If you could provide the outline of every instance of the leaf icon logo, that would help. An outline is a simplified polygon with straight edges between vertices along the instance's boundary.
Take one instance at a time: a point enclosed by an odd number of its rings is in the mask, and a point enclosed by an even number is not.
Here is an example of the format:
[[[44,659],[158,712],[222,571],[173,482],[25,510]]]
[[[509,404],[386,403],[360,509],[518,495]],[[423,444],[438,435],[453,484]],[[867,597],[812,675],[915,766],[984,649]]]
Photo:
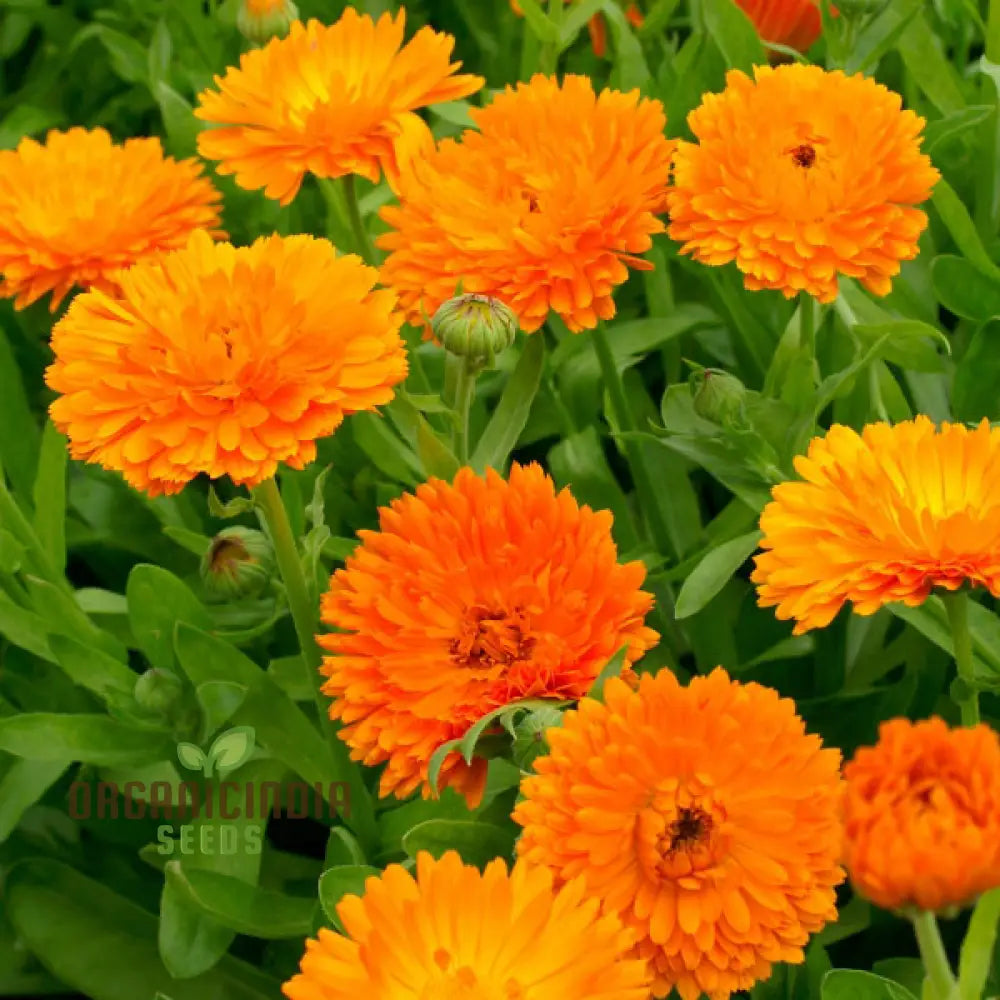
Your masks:
[[[221,776],[229,773],[245,763],[253,754],[255,747],[255,733],[252,726],[239,726],[225,731],[215,739],[207,754],[194,744],[186,742],[179,743],[177,749],[178,759],[183,766],[191,770],[201,770],[205,778],[212,778],[213,772]]]

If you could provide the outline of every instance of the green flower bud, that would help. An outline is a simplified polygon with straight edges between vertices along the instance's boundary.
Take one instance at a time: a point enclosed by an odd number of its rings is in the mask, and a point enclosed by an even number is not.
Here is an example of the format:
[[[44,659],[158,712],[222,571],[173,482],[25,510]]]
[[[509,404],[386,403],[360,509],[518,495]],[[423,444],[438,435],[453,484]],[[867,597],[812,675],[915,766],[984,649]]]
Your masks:
[[[135,701],[144,711],[164,717],[168,717],[178,703],[183,691],[182,681],[172,672],[156,668],[151,668],[137,678],[133,693]]]
[[[297,7],[291,0],[242,0],[237,16],[237,27],[240,33],[254,45],[262,45],[273,37],[284,37],[288,32],[291,25],[300,16]]]
[[[480,369],[492,364],[496,355],[512,345],[518,329],[518,321],[513,311],[498,299],[472,294],[464,294],[446,301],[438,308],[431,321],[433,334],[446,351],[465,359],[470,369]]]
[[[238,526],[224,528],[215,536],[201,563],[201,576],[209,598],[221,601],[258,596],[274,574],[274,556],[272,546],[266,535],[259,531]]]
[[[742,430],[750,427],[746,409],[746,388],[738,378],[724,371],[716,369],[702,369],[692,373],[689,380],[693,398],[693,410],[703,418],[731,430]]]
[[[556,708],[540,708],[532,711],[514,726],[513,761],[523,770],[528,770],[536,758],[549,752],[545,736],[548,729],[558,727],[561,723],[563,712]]]

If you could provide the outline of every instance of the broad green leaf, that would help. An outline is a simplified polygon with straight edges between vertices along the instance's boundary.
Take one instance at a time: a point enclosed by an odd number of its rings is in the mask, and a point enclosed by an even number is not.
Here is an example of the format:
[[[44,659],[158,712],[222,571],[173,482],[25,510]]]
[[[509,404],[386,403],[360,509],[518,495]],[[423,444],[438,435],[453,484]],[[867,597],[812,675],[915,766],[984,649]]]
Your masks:
[[[36,419],[30,408],[20,366],[0,322],[0,425],[3,429],[0,439],[0,467],[6,471],[16,492],[24,498],[30,496],[34,484],[39,450],[40,436]],[[0,521],[7,530],[13,530],[3,517]]]
[[[856,970],[834,969],[823,978],[821,994],[822,1000],[916,1000],[912,993],[899,984],[871,973]]]
[[[0,719],[0,749],[28,760],[53,762],[70,760],[97,765],[117,765],[149,763],[173,757],[173,744],[165,734],[126,725],[102,715],[42,713],[25,713]]]
[[[559,28],[547,15],[537,0],[527,0],[520,5],[526,22],[531,31],[542,43],[551,44],[559,41]]]
[[[0,590],[0,633],[7,642],[27,650],[37,656],[51,662],[56,662],[46,637],[48,626],[41,616],[20,606],[8,597],[6,593]]]
[[[962,110],[966,104],[961,84],[961,79],[946,55],[940,39],[932,29],[922,13],[918,13],[909,23],[900,38],[897,48],[916,85],[924,92],[940,113],[944,115]]]
[[[679,620],[691,616],[701,610],[718,594],[739,568],[758,547],[762,534],[758,531],[754,531],[722,544],[708,553],[685,581],[678,596],[675,608],[675,618]]]
[[[886,323],[868,324],[859,323],[852,327],[853,334],[868,344],[886,338],[881,351],[881,358],[911,370],[930,371],[939,371],[943,368],[940,356],[935,348],[935,344],[940,345],[947,355],[951,353],[951,342],[938,328],[916,320],[894,320]]]
[[[977,422],[985,417],[993,421],[1000,419],[1000,395],[996,388],[1000,375],[1000,318],[994,318],[987,321],[977,330],[955,370],[952,394],[952,408],[956,421]]]
[[[327,844],[325,855],[325,866],[334,867],[341,865],[363,865],[365,861],[364,854],[356,838],[345,827],[337,826],[331,829]]]
[[[110,64],[115,73],[124,81],[131,84],[148,82],[148,63],[146,51],[140,43],[128,35],[105,25],[91,23],[84,28],[75,36],[71,47],[75,49],[89,38],[95,38],[101,43],[110,59]]]
[[[433,430],[427,421],[418,412],[417,417],[417,452],[427,476],[451,481],[459,469],[460,463],[452,451]]]
[[[182,859],[166,862],[165,877],[185,899],[220,924],[236,932],[267,940],[277,940],[285,938],[304,938],[310,935],[315,901],[259,888],[231,876],[207,870],[189,869]]]
[[[173,640],[175,626],[180,622],[205,630],[211,628],[211,620],[208,612],[191,591],[179,578],[157,566],[142,564],[133,568],[128,578],[126,594],[132,631],[142,651],[153,666],[170,670],[174,665]]]
[[[172,42],[169,30],[165,21],[161,18],[157,23],[150,42],[147,55],[148,78],[152,84],[167,78],[169,71],[172,53]]]
[[[365,891],[365,884],[369,878],[378,878],[382,873],[379,869],[361,864],[337,865],[325,870],[319,879],[318,892],[320,904],[329,921],[343,933],[343,926],[336,912],[337,905],[345,895],[363,895]]]
[[[432,819],[419,824],[406,833],[402,839],[403,850],[414,859],[420,851],[428,851],[434,858],[439,858],[448,851],[456,850],[465,862],[480,867],[499,857],[509,861],[513,851],[515,836],[514,828],[504,829],[491,824],[466,820]]]
[[[652,78],[646,62],[642,46],[620,5],[614,0],[607,0],[603,7],[603,16],[609,27],[615,56],[610,85],[621,91],[628,91],[646,86]]]
[[[729,67],[751,73],[754,66],[767,64],[767,57],[758,33],[750,19],[733,0],[702,0],[702,13],[708,33],[722,52]]]
[[[56,574],[63,574],[66,558],[65,528],[66,522],[66,474],[68,455],[68,440],[48,421],[43,434],[33,494],[35,531],[49,564]]]
[[[371,413],[357,413],[351,417],[349,424],[354,440],[376,467],[391,478],[408,486],[416,486],[422,479],[422,466],[419,458],[413,450],[394,433],[384,417]]]
[[[990,257],[983,245],[971,216],[958,195],[943,177],[936,182],[932,198],[932,203],[952,237],[955,243],[966,259],[984,275],[996,281],[1000,281],[1000,271]]]
[[[628,647],[622,647],[603,668],[587,693],[587,697],[600,701],[603,700],[604,687],[609,679],[620,675],[624,665]]]
[[[81,610],[87,615],[127,615],[128,611],[126,596],[92,586],[75,590],[74,597]]]
[[[994,888],[981,896],[975,906],[961,950],[959,968],[959,1000],[979,1000],[984,994],[993,958],[1000,918],[1000,888]]]
[[[220,773],[232,771],[243,763],[253,754],[255,745],[254,732],[252,726],[237,726],[221,734],[213,743],[209,752],[210,759],[215,767]]]
[[[990,116],[994,109],[989,105],[977,104],[954,111],[928,124],[925,129],[922,151],[930,157],[936,149],[973,130]]]
[[[1000,274],[988,275],[964,258],[952,255],[944,255],[936,257],[931,264],[931,276],[935,295],[942,305],[957,316],[982,322],[1000,314]]]
[[[129,697],[133,693],[137,676],[126,664],[100,650],[94,648],[68,636],[54,635],[50,637],[50,646],[56,662],[73,682],[92,692],[105,701],[119,697]]]
[[[523,351],[487,426],[472,455],[470,464],[477,472],[483,472],[486,468],[503,469],[527,422],[531,407],[538,390],[545,358],[544,338],[540,333],[525,338]]]
[[[107,887],[58,862],[45,859],[31,859],[15,865],[5,880],[5,913],[24,944],[63,984],[93,1000],[135,1000],[161,991],[176,1000],[270,1000],[279,995],[280,983],[245,963],[227,955],[211,973],[183,981],[173,979],[158,957],[156,944],[157,924],[155,916]]]
[[[18,823],[25,810],[39,800],[70,766],[70,760],[48,760],[44,761],[22,759],[14,761],[5,772],[0,773],[0,845],[8,838]]]
[[[204,739],[208,737],[229,720],[245,699],[247,692],[247,686],[227,681],[211,681],[198,685],[196,692],[198,701],[202,708],[204,720]]]

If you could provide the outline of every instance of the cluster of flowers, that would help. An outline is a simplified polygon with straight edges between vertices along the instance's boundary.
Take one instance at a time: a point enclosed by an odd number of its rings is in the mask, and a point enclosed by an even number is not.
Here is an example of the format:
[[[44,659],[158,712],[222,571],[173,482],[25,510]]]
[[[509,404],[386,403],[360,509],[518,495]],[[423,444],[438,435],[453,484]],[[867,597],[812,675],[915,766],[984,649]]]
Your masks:
[[[437,146],[416,108],[473,94],[484,83],[450,62],[452,39],[425,28],[403,46],[403,15],[372,20],[349,9],[335,26],[294,23],[287,36],[249,53],[199,98],[200,152],[241,185],[288,204],[306,176],[387,178],[398,202],[383,209],[385,262],[379,270],[311,236],[268,237],[240,249],[220,240],[219,196],[194,162],[165,159],[155,139],[113,144],[105,132],[74,129],[0,154],[0,290],[23,306],[51,291],[53,306],[76,284],[85,288],[53,328],[52,415],[75,457],[104,464],[149,494],[176,492],[201,473],[255,486],[284,464],[301,468],[348,414],[387,404],[407,370],[401,323],[420,324],[461,287],[505,301],[529,334],[554,310],[576,332],[614,315],[613,291],[664,227],[686,252],[711,265],[736,261],[748,286],[833,300],[842,273],[885,295],[901,261],[914,257],[936,171],[919,149],[922,121],[875,81],[797,64],[735,73],[689,117],[696,143],[667,140],[660,102],[608,90],[596,95],[588,78],[535,76],[470,113],[477,127]],[[513,466],[508,478],[463,469],[451,483],[432,480],[388,506],[322,598],[325,691],[355,760],[382,765],[381,794],[428,794],[431,756],[490,710],[530,696],[580,702],[548,736],[550,750],[521,785],[519,859],[510,872],[500,860],[481,873],[451,855],[417,858],[416,877],[394,865],[339,907],[346,935],[320,932],[285,992],[294,1000],[374,997],[643,999],[677,988],[683,998],[723,998],[769,975],[772,963],[801,961],[808,937],[833,918],[843,863],[859,891],[886,908],[961,906],[1000,881],[1000,745],[992,729],[895,720],[842,771],[840,754],[808,734],[791,701],[718,670],[683,687],[669,670],[637,679],[630,668],[659,638],[643,621],[652,604],[640,563],[619,564],[609,514],[582,507],[535,466]],[[1000,432],[916,422],[832,430],[797,461],[802,481],[778,486],[761,522],[765,536],[754,574],[761,602],[803,630],[827,624],[848,600],[864,615],[893,600],[917,605],[937,586],[983,585],[1000,596],[1000,542],[992,512]],[[438,779],[475,805],[483,795],[487,763],[447,756]],[[626,668],[597,701],[586,696],[604,665],[624,647]]]

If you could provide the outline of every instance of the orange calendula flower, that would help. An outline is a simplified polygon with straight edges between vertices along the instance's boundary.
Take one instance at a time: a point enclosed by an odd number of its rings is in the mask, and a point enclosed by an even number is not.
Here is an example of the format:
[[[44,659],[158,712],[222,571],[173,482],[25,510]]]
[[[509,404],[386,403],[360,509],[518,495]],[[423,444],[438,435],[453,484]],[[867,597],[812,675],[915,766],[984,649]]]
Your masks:
[[[391,177],[398,173],[400,162],[433,146],[430,130],[414,110],[427,105],[462,98],[480,89],[484,81],[478,76],[454,75],[461,64],[449,62],[455,39],[425,27],[403,46],[405,12],[401,9],[394,20],[387,12],[376,22],[349,6],[336,24],[327,27],[312,19],[306,26],[294,22],[288,35],[241,56],[240,66],[215,79],[216,89],[202,92],[195,114],[202,120],[222,126],[201,132],[198,138],[199,150],[204,157],[220,161],[219,173],[234,174],[240,187],[264,190],[265,195],[286,204],[293,199],[308,171],[323,179],[357,174],[377,183],[383,170]]]
[[[16,308],[23,308],[50,292],[53,311],[74,286],[113,290],[116,271],[163,251],[183,246],[192,230],[206,229],[218,236],[220,196],[195,160],[177,161],[164,155],[158,138],[137,138],[117,146],[105,130],[74,128],[66,132],[50,131],[44,144],[25,137],[13,151],[0,151],[0,296],[14,298]]]
[[[822,19],[818,0],[736,0],[737,5],[749,16],[763,41],[783,45],[805,53],[818,38],[822,30]]]
[[[931,912],[971,904],[980,893],[1000,886],[1000,738],[987,724],[950,730],[940,718],[915,723],[901,718],[882,723],[877,746],[860,749],[845,769],[847,788],[845,799],[846,850],[845,861],[851,881],[860,892],[881,907],[889,909],[912,907]]]
[[[675,987],[684,1000],[694,1000],[702,994],[720,1000],[767,977],[774,962],[801,962],[808,937],[836,916],[834,887],[841,881],[840,751],[822,748],[819,737],[806,734],[793,702],[758,684],[738,684],[719,669],[682,687],[669,670],[641,677],[637,691],[615,678],[605,686],[605,704],[586,698],[547,735],[551,753],[534,761],[536,775],[525,778],[513,818],[525,828],[517,846],[522,860],[552,868],[560,881],[583,876],[589,893],[638,933],[638,955],[649,960],[655,973],[654,994],[662,997]]]
[[[575,699],[584,696],[606,663],[625,645],[629,665],[654,644],[658,635],[642,624],[653,597],[639,589],[646,573],[640,561],[620,565],[611,535],[611,514],[579,506],[567,489],[559,492],[538,465],[512,467],[508,482],[490,469],[484,479],[465,467],[450,485],[434,478],[380,511],[381,530],[361,532],[362,544],[333,577],[321,605],[321,620],[341,631],[318,638],[333,655],[324,660],[325,692],[334,698],[330,715],[343,721],[339,735],[350,745],[353,758],[370,765],[386,762],[379,793],[404,797],[419,787],[429,797],[428,766],[434,752],[492,710],[525,698]],[[476,757],[470,766],[455,752],[444,760],[438,785],[455,787],[474,807],[481,799],[488,762]]]
[[[764,536],[751,580],[757,584],[760,607],[776,606],[779,620],[795,619],[795,635],[829,624],[847,600],[857,614],[870,615],[887,603],[900,601],[912,607],[921,604],[936,586],[956,591],[964,582],[986,587],[1000,597],[1000,433],[984,420],[974,431],[957,424],[943,424],[939,431],[925,415],[896,424],[874,423],[860,433],[839,424],[811,442],[806,455],[795,458],[795,468],[804,481],[776,485],[759,521]]]
[[[600,915],[598,900],[585,898],[581,881],[555,890],[549,872],[515,864],[509,874],[504,860],[491,861],[482,873],[451,851],[436,861],[424,851],[416,858],[416,879],[400,865],[392,864],[378,877],[367,879],[364,896],[346,895],[336,908],[346,932],[345,936],[320,928],[317,940],[308,940],[300,972],[282,987],[289,1000],[491,1000],[642,1000],[649,998],[649,974],[644,962],[626,956],[634,938],[613,915]]]
[[[776,289],[789,298],[803,291],[826,303],[837,298],[839,274],[856,278],[875,295],[887,295],[901,262],[917,256],[918,238],[928,223],[925,213],[915,207],[927,199],[940,175],[920,148],[923,119],[901,107],[901,98],[869,78],[798,64],[754,68],[754,80],[737,70],[729,72],[724,93],[708,95],[687,121],[699,142],[678,142],[672,186],[668,195],[671,237],[683,244],[681,251],[708,265],[720,265],[735,261],[749,290]]]
[[[46,383],[60,395],[49,408],[54,424],[69,437],[71,455],[120,471],[131,485],[152,495],[177,492],[200,472],[251,486],[273,475],[279,462],[299,469],[315,458],[315,440],[333,432],[347,414],[389,402],[407,367],[393,293],[373,289],[377,274],[354,256],[338,257],[328,241],[305,236],[262,238],[246,249],[211,241],[205,233],[195,233],[184,248],[122,272],[116,294],[91,291],[77,297],[52,332],[55,360],[46,373]]]
[[[573,331],[591,328],[614,315],[613,289],[628,278],[628,265],[645,270],[652,266],[636,256],[651,248],[652,236],[665,228],[655,213],[662,211],[673,143],[664,137],[665,117],[660,102],[606,89],[596,96],[589,78],[570,75],[560,82],[537,74],[530,83],[509,87],[486,108],[469,111],[479,129],[466,131],[461,141],[445,140],[432,155],[417,162],[399,178],[399,206],[387,206],[380,212],[392,230],[379,238],[379,245],[391,251],[382,268],[382,279],[396,289],[412,323],[419,324],[462,286],[464,292],[497,297],[515,311],[525,332],[537,330],[553,309]]]
[[[600,58],[605,55],[607,48],[607,28],[603,15],[597,14],[588,21],[588,29],[593,50],[595,55]],[[625,11],[625,15],[632,27],[640,27],[644,20],[641,12],[634,3],[629,3]],[[511,9],[519,16],[523,16],[523,12],[518,0],[510,0]],[[564,0],[565,4],[571,0]]]

